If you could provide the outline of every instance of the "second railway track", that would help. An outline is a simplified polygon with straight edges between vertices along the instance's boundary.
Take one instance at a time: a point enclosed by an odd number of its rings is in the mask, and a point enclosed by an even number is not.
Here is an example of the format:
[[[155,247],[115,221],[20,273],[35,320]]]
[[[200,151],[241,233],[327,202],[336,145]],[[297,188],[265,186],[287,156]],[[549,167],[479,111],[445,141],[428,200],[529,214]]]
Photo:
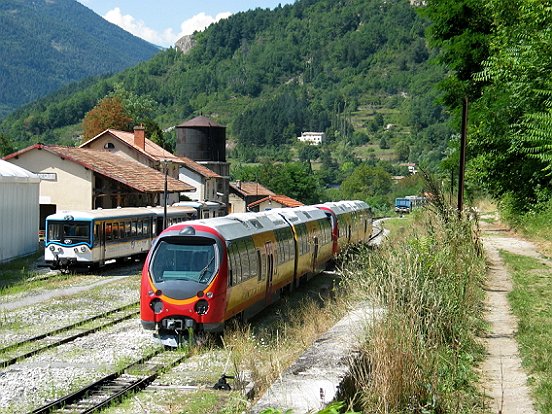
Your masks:
[[[32,411],[31,414],[59,413],[63,414],[76,413],[83,414],[96,412],[129,394],[143,389],[153,382],[160,374],[177,365],[187,358],[187,354],[179,352],[169,352],[158,349],[140,360],[131,364],[126,367],[99,380],[75,392],[60,398]]]
[[[25,340],[5,347],[0,349],[0,368],[4,368],[37,354],[88,335],[117,324],[139,315],[138,301],[94,316],[80,321]]]

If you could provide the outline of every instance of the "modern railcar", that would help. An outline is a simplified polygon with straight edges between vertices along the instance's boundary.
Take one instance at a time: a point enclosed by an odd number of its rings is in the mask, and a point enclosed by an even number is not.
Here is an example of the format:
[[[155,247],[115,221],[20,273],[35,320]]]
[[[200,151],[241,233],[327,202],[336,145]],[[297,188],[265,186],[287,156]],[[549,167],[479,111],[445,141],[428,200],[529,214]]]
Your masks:
[[[337,214],[333,210],[323,209],[318,206],[276,209],[265,212],[234,214],[224,217],[192,221],[175,225],[164,231],[154,243],[143,267],[141,289],[141,317],[143,328],[153,330],[162,343],[169,346],[176,346],[181,335],[188,329],[198,331],[217,332],[222,330],[226,321],[236,315],[246,319],[268,305],[284,291],[295,287],[300,281],[321,271],[334,257],[333,216],[339,220],[349,220],[354,224],[353,217],[366,217],[360,210],[370,210],[366,203],[350,206]]]
[[[85,268],[100,267],[110,260],[124,259],[147,254],[155,237],[161,233],[163,226],[164,211],[163,207],[128,207],[130,208],[101,209],[84,211],[70,210],[62,211],[46,217],[45,242],[45,262],[53,269]],[[174,223],[189,220],[196,217],[196,211],[192,208],[180,207],[167,207],[167,222]]]

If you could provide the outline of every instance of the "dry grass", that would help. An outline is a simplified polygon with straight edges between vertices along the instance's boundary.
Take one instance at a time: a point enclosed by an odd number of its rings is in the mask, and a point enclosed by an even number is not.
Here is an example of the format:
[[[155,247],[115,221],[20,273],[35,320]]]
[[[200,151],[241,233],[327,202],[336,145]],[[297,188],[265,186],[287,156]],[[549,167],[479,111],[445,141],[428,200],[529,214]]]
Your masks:
[[[364,292],[366,300],[386,309],[385,318],[369,332],[363,352],[366,368],[355,370],[357,388],[361,390],[358,399],[364,412],[377,413],[401,413],[482,412],[483,400],[475,388],[477,381],[473,363],[482,357],[482,348],[477,344],[476,333],[482,329],[482,280],[485,274],[485,264],[476,235],[478,230],[472,223],[458,220],[455,213],[444,204],[437,204],[413,221],[406,237],[381,248],[378,255],[363,254],[345,271],[350,291]]]
[[[344,309],[335,304],[342,299],[326,299],[333,302],[331,306],[323,306],[322,300],[308,299],[301,299],[305,294],[304,290],[289,297],[277,306],[276,317],[259,324],[255,324],[255,329],[248,325],[236,326],[226,332],[223,339],[224,347],[230,351],[234,372],[250,372],[256,384],[256,392],[263,393],[321,334],[325,332],[342,316],[343,312],[336,312],[336,309]]]

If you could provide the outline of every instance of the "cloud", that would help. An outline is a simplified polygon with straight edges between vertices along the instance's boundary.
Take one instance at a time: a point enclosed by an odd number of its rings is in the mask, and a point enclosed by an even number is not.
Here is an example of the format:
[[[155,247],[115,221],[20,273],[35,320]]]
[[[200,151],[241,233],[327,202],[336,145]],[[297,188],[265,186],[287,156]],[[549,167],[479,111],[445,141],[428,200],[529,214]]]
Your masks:
[[[123,14],[120,8],[116,7],[106,13],[103,17],[108,21],[122,28],[132,34],[154,44],[162,46],[173,46],[177,40],[183,36],[191,34],[196,31],[202,31],[211,24],[230,16],[230,12],[219,13],[214,17],[208,15],[202,12],[181,23],[179,32],[175,33],[171,27],[159,32],[147,26],[144,21],[138,20],[132,16],[127,14]]]
[[[160,38],[154,29],[149,28],[142,20],[137,20],[132,16],[123,14],[120,8],[118,7],[108,11],[103,17],[108,21],[120,27],[134,35],[155,44],[160,44]]]
[[[214,17],[207,15],[203,12],[202,12],[181,23],[179,37],[181,37],[184,35],[189,35],[196,31],[202,31],[211,24],[217,22],[222,19],[228,18],[232,13],[228,12],[223,12],[218,14]]]

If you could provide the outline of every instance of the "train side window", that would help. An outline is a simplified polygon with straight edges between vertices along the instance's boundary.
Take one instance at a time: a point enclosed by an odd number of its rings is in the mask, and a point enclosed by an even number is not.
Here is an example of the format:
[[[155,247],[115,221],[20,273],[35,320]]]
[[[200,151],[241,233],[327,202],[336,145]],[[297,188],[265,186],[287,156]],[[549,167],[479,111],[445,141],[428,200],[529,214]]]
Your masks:
[[[144,236],[149,238],[151,235],[150,231],[151,225],[150,227],[151,222],[150,219],[145,219],[143,225],[143,234]]]
[[[250,264],[249,257],[247,249],[247,242],[246,240],[242,240],[240,244],[240,259],[242,266],[243,277],[245,281],[251,277]]]
[[[286,243],[285,243],[287,259],[290,260],[295,256],[294,248],[293,235],[293,234],[290,228],[289,228],[287,229],[286,230]]]
[[[232,255],[232,245],[228,246],[227,247],[227,252],[228,272],[228,286],[232,286],[235,284],[234,275],[233,276],[234,270],[234,265]]]
[[[252,240],[253,239],[248,239],[247,244],[247,248],[250,266],[250,277],[252,278],[257,276],[256,256],[256,252],[254,244]]]
[[[99,240],[101,232],[100,231],[100,224],[95,224],[94,229],[94,240],[93,245],[96,246],[100,243],[100,240]]]
[[[137,223],[137,229],[136,233],[138,237],[141,237],[143,234],[143,222],[142,220],[138,220]]]
[[[137,222],[136,221],[132,221],[131,224],[131,236],[136,236],[137,224]]]
[[[113,240],[119,239],[119,224],[116,222],[112,224]]]
[[[125,236],[126,238],[130,238],[131,236],[131,225],[130,221],[127,221],[124,223],[125,227]]]
[[[233,263],[233,276],[235,280],[235,284],[238,284],[242,282],[242,274],[241,263],[239,253],[239,248],[238,243],[239,242],[235,241],[232,246],[232,254],[231,252]]]
[[[261,252],[260,250],[257,250],[257,271],[258,281],[261,281],[263,278],[263,266]]]
[[[113,236],[112,231],[112,223],[106,223],[105,228],[106,237],[106,241],[111,241]]]

